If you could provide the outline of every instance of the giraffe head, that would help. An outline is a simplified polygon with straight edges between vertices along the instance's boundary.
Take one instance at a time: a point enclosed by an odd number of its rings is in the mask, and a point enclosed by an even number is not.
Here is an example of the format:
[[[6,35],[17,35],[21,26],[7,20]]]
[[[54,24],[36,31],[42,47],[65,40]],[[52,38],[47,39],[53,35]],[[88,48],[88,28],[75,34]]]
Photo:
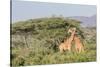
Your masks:
[[[74,26],[72,29],[71,27],[68,31],[68,33],[73,33],[71,32],[76,31],[76,29]]]

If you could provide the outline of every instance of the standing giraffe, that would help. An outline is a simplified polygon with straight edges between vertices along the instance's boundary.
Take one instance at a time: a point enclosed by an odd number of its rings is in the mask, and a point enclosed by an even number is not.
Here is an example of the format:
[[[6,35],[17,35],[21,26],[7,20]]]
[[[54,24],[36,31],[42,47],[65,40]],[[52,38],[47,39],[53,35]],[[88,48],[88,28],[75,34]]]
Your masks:
[[[82,43],[79,37],[75,34],[74,39],[73,39],[75,43],[75,48],[76,52],[78,52],[79,53],[84,51],[84,48]]]
[[[59,45],[60,52],[62,52],[66,50],[71,51],[71,44],[73,40],[75,32],[76,32],[76,28],[72,28],[68,30],[68,33],[71,33],[71,36],[65,40],[64,41],[64,42]]]

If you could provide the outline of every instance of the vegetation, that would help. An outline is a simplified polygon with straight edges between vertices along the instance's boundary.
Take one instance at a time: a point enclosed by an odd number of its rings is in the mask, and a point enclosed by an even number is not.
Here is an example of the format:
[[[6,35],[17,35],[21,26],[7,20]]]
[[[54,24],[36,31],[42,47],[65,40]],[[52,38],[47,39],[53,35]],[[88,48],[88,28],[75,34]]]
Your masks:
[[[13,66],[31,65],[51,64],[71,63],[76,62],[85,62],[96,61],[96,29],[94,28],[83,28],[80,26],[81,22],[79,21],[67,18],[57,17],[52,17],[50,18],[46,18],[32,19],[25,21],[21,21],[11,24],[12,25],[11,32],[11,64]],[[76,27],[78,29],[77,32],[77,33],[81,38],[84,44],[85,48],[85,52],[80,53],[76,53],[74,49],[73,50],[72,52],[68,52],[60,53],[58,47],[61,42],[63,42],[64,38],[69,36],[69,33],[68,35],[67,30],[71,27]]]

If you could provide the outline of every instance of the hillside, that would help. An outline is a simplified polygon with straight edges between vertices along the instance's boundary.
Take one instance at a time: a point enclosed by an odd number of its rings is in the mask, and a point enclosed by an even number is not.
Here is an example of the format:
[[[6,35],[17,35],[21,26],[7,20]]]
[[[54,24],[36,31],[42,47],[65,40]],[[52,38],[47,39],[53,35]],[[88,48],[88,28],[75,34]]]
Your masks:
[[[82,22],[81,26],[86,27],[96,27],[96,17],[98,16],[94,15],[93,16],[87,17],[82,16],[78,16],[68,17],[70,18],[78,20]]]
[[[55,18],[50,17],[52,18],[42,18],[36,19],[32,19],[25,21],[20,21],[16,23],[13,23],[12,26],[12,31],[13,33],[18,31],[27,29],[27,33],[29,31],[33,31],[46,29],[47,30],[55,29],[64,28],[65,29],[66,27],[66,29],[71,26],[71,27],[74,26],[78,26],[76,27],[80,26],[80,24],[81,22],[76,20],[70,19],[66,19],[58,17],[53,17]]]
[[[77,20],[73,19],[66,19],[62,17],[50,17],[52,18],[48,18],[30,19],[25,21],[21,21],[11,24],[12,25],[11,32],[11,50],[12,50],[11,57],[11,65],[15,66],[28,65],[33,65],[50,64],[58,64],[67,63],[82,62],[86,62],[95,61],[96,59],[96,40],[95,42],[96,36],[96,29],[94,28],[82,28],[80,24],[81,24],[81,22]],[[77,29],[77,35],[79,35],[80,36],[82,41],[83,41],[85,45],[85,52],[83,53],[78,54],[74,52],[75,50],[73,49],[71,53],[69,52],[64,52],[63,54],[59,53],[58,45],[64,41],[64,38],[68,37],[71,35],[67,33],[67,30],[71,27],[76,27]],[[84,42],[85,40],[87,42]],[[88,36],[90,37],[87,37]]]

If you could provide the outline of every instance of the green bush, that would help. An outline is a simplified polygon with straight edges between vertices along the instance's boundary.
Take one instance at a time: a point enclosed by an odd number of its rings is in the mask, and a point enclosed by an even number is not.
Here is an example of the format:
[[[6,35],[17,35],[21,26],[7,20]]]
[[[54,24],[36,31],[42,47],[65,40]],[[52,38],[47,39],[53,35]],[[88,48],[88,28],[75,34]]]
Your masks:
[[[84,28],[80,27],[80,23],[82,22],[75,20],[71,19],[67,19],[58,17],[50,17],[52,18],[47,18],[33,19],[29,19],[31,20],[17,22],[12,24],[11,35],[12,36],[11,43],[12,41],[11,48],[12,51],[11,56],[11,65],[14,66],[32,65],[50,64],[57,64],[62,63],[60,64],[66,63],[81,62],[85,62],[96,61],[96,41],[95,39],[96,35],[95,30],[93,27],[92,29],[88,28]],[[68,35],[67,30],[71,27],[76,27],[77,29],[77,35],[79,35],[80,36],[82,40],[86,41],[86,43],[84,43],[85,48],[85,52],[80,53],[76,53],[74,50],[71,52],[65,51],[67,52],[61,53],[60,54],[58,47],[61,42],[63,42],[65,37],[69,36],[69,33]]]

